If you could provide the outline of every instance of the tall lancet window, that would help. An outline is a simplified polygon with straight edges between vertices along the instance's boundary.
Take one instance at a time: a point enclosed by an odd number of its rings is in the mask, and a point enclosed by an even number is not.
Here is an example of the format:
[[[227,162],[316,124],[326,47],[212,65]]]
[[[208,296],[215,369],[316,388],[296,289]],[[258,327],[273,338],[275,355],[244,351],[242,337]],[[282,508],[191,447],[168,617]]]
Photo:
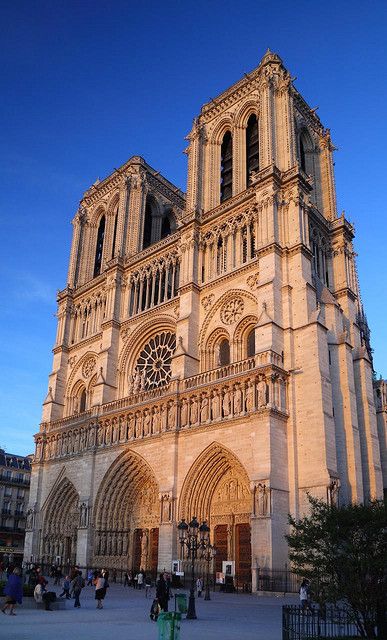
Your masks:
[[[301,168],[306,174],[306,159],[304,142],[302,136],[301,136],[299,141],[300,145],[300,160]]]
[[[114,223],[113,239],[112,246],[112,253],[111,257],[114,258],[115,254],[116,246],[117,230],[118,222],[118,207],[117,210],[115,214]]]
[[[222,202],[232,197],[232,190],[233,170],[232,165],[233,161],[232,154],[232,136],[230,131],[227,131],[224,136],[221,147],[221,170],[220,193],[220,200]]]
[[[252,114],[249,118],[246,130],[246,186],[249,186],[251,179],[253,173],[259,171],[259,147],[258,124],[257,118],[255,114]]]
[[[105,216],[103,215],[100,221],[98,229],[96,248],[95,257],[94,267],[94,271],[93,275],[94,277],[100,274],[102,261],[104,241],[105,231]]]

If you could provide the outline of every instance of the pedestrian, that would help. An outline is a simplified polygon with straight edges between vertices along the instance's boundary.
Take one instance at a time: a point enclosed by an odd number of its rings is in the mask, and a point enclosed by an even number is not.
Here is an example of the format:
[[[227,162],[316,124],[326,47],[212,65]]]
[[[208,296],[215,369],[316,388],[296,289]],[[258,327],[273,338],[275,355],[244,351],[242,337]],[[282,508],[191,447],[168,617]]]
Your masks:
[[[150,611],[150,616],[151,620],[157,622],[158,617],[161,610],[161,608],[159,602],[157,598],[155,598],[152,603]]]
[[[196,582],[197,596],[198,598],[201,597],[202,592],[203,588],[203,585],[201,577],[198,577]]]
[[[311,611],[310,598],[310,594],[309,581],[305,579],[301,583],[299,592],[300,598],[300,602],[302,609],[304,612],[308,610]]]
[[[103,601],[105,597],[106,593],[105,582],[105,578],[103,577],[101,572],[98,572],[96,576],[93,581],[93,583],[95,586],[95,598],[97,601],[97,609],[103,609]]]
[[[113,583],[116,583],[117,579],[117,573],[116,569],[113,569],[112,578]]]
[[[166,581],[163,573],[160,573],[159,579],[156,585],[156,597],[158,601],[162,611],[167,612],[168,610],[169,591],[169,587],[167,581]]]
[[[3,592],[6,597],[5,599],[5,603],[2,610],[5,615],[8,608],[10,611],[9,615],[16,615],[14,611],[16,603],[22,604],[23,588],[22,589],[21,570],[16,566],[8,577],[7,583],[4,588]]]
[[[123,586],[125,587],[129,587],[129,577],[127,572],[125,572],[124,575],[124,582]]]
[[[52,598],[52,594],[46,591],[45,585],[41,584],[43,583],[38,582],[34,590],[34,598],[37,603],[44,603],[46,612],[47,611],[53,611],[50,607],[50,603]]]
[[[151,578],[149,574],[146,574],[145,579],[145,597],[148,598],[148,594],[150,597],[151,593]]]
[[[67,598],[65,599],[70,599],[70,580],[69,576],[65,576],[65,578],[63,584],[63,590],[59,597],[61,597],[65,596]]]
[[[78,573],[72,581],[71,584],[72,590],[74,594],[75,598],[74,606],[75,608],[79,608],[81,607],[80,602],[80,596],[81,592],[85,585],[85,583],[82,576],[82,572],[78,570]]]
[[[87,586],[92,586],[93,582],[93,579],[94,575],[92,570],[91,569],[88,571],[87,578]]]
[[[138,574],[137,579],[137,581],[138,589],[142,590],[144,579],[144,574],[142,568]]]

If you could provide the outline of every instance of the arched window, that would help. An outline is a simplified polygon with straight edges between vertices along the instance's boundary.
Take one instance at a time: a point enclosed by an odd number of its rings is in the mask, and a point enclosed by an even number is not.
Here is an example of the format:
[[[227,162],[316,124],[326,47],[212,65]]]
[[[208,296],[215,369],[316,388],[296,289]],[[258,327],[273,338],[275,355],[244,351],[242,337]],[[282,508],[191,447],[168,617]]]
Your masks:
[[[100,274],[102,261],[104,240],[105,232],[105,215],[103,215],[100,221],[98,229],[97,238],[95,257],[94,270],[93,276],[95,277]]]
[[[167,215],[163,218],[162,222],[161,231],[161,239],[162,239],[170,235],[172,231],[171,230],[171,224],[170,219],[168,215]]]
[[[143,239],[143,244],[142,248],[144,249],[151,245],[152,223],[152,209],[148,200],[146,204],[144,224]]]
[[[222,202],[232,197],[232,191],[233,169],[232,165],[233,161],[232,154],[232,136],[230,131],[227,131],[224,136],[221,147],[221,170],[220,193],[220,200]]]
[[[223,339],[220,344],[219,347],[219,366],[225,366],[229,364],[230,364],[230,347],[229,342],[227,339]]]
[[[80,396],[79,405],[79,412],[81,413],[85,411],[86,409],[86,391],[84,388]]]
[[[251,179],[252,172],[256,172],[259,171],[259,148],[258,125],[257,116],[253,113],[249,118],[246,131],[246,186],[249,186]]]
[[[304,137],[300,136],[300,160],[301,168],[306,174],[306,163],[305,148],[303,138]]]
[[[255,355],[255,329],[253,328],[249,333],[247,337],[247,357],[251,357]]]
[[[117,232],[118,218],[118,208],[117,211],[115,215],[114,226],[113,237],[112,248],[112,252],[111,257],[114,258],[115,254],[115,249]]]

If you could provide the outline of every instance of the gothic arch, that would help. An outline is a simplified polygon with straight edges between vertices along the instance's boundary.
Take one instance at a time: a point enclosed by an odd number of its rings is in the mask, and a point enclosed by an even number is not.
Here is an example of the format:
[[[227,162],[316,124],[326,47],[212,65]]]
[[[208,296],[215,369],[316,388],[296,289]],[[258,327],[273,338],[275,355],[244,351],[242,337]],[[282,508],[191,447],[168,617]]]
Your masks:
[[[176,323],[171,317],[165,316],[157,316],[159,317],[144,322],[139,325],[132,336],[128,341],[120,357],[118,369],[120,373],[119,390],[120,397],[125,395],[127,387],[129,374],[132,373],[140,351],[150,338],[163,331],[176,332]]]
[[[256,325],[258,320],[257,316],[251,314],[244,317],[239,323],[236,327],[234,333],[233,337],[234,349],[236,353],[236,360],[242,360],[248,357],[247,354],[247,342],[248,336],[251,330],[253,330]]]
[[[226,328],[222,327],[218,327],[210,334],[206,341],[204,349],[201,355],[202,358],[205,363],[205,369],[213,369],[221,366],[217,360],[217,351],[216,347],[220,345],[220,344],[225,338],[231,346],[230,336]]]
[[[242,289],[232,289],[222,295],[219,299],[208,312],[203,322],[199,335],[198,341],[200,352],[204,351],[208,333],[212,321],[226,303],[238,297],[240,297],[251,303],[256,307],[257,303],[256,297],[251,293]]]
[[[224,134],[228,131],[230,131],[232,138],[234,134],[234,124],[232,116],[229,114],[225,114],[215,126],[212,131],[210,138],[212,143],[220,145],[222,142]]]
[[[239,459],[230,450],[216,442],[212,442],[198,457],[188,472],[181,491],[179,503],[179,519],[184,518],[188,520],[195,515],[199,521],[206,520],[211,523],[211,505],[216,491],[228,474],[232,473],[239,485],[244,498],[240,502],[242,508],[246,509],[248,504],[248,510],[251,511],[250,498],[250,480],[246,471]]]
[[[66,396],[70,394],[74,385],[75,381],[78,379],[83,381],[86,387],[88,384],[88,379],[96,370],[98,359],[98,353],[91,351],[89,351],[83,355],[78,362],[74,367],[68,379],[66,387]],[[93,361],[95,364],[93,367]],[[90,370],[90,374],[88,373]]]
[[[135,506],[145,511],[143,515],[149,524],[158,524],[159,520],[158,503],[158,496],[159,490],[157,481],[153,470],[143,457],[133,451],[126,451],[120,454],[107,471],[99,487],[95,501],[94,512],[94,525],[96,529],[118,528],[123,529],[128,528],[128,522]]]
[[[245,102],[241,107],[237,113],[235,119],[236,125],[245,129],[247,125],[248,120],[251,115],[256,115],[259,124],[259,109],[260,105],[258,95],[255,100],[250,99]]]
[[[91,214],[89,217],[89,225],[94,231],[98,228],[99,222],[103,215],[107,216],[107,209],[105,204],[99,204]]]
[[[46,500],[43,508],[44,514],[42,544],[42,555],[47,561],[52,562],[56,556],[60,556],[62,562],[75,562],[76,558],[76,552],[77,534],[79,514],[79,496],[73,484],[67,477],[63,476],[54,486]]]

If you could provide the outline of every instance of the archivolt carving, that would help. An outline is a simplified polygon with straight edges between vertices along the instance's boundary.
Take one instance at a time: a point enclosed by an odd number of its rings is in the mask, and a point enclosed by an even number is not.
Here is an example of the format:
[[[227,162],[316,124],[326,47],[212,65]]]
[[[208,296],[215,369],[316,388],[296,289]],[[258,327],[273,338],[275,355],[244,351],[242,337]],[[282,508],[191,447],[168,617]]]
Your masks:
[[[237,126],[246,128],[247,122],[249,118],[252,114],[256,115],[259,121],[259,96],[257,95],[255,99],[249,99],[243,103],[240,109],[236,114],[235,119]]]
[[[226,494],[230,498],[230,490],[232,497],[231,501],[237,512],[246,511],[246,506],[248,502],[247,510],[250,511],[250,483],[248,475],[241,463],[233,453],[215,442],[206,449],[200,455],[191,467],[186,477],[181,494],[179,508],[179,517],[187,520],[195,514],[199,520],[209,520],[212,510],[212,504],[224,502]]]
[[[57,556],[61,556],[63,562],[75,560],[76,551],[77,529],[79,522],[79,496],[74,486],[67,478],[63,478],[56,486],[51,493],[46,502],[43,530],[41,555],[46,557],[47,560],[51,561]]]
[[[98,354],[90,351],[83,355],[74,367],[69,377],[67,384],[66,393],[66,397],[70,394],[73,386],[76,379],[81,377],[81,376],[85,379],[87,376],[84,375],[84,365],[87,366],[87,371],[90,366],[86,364],[93,360],[97,363]]]

